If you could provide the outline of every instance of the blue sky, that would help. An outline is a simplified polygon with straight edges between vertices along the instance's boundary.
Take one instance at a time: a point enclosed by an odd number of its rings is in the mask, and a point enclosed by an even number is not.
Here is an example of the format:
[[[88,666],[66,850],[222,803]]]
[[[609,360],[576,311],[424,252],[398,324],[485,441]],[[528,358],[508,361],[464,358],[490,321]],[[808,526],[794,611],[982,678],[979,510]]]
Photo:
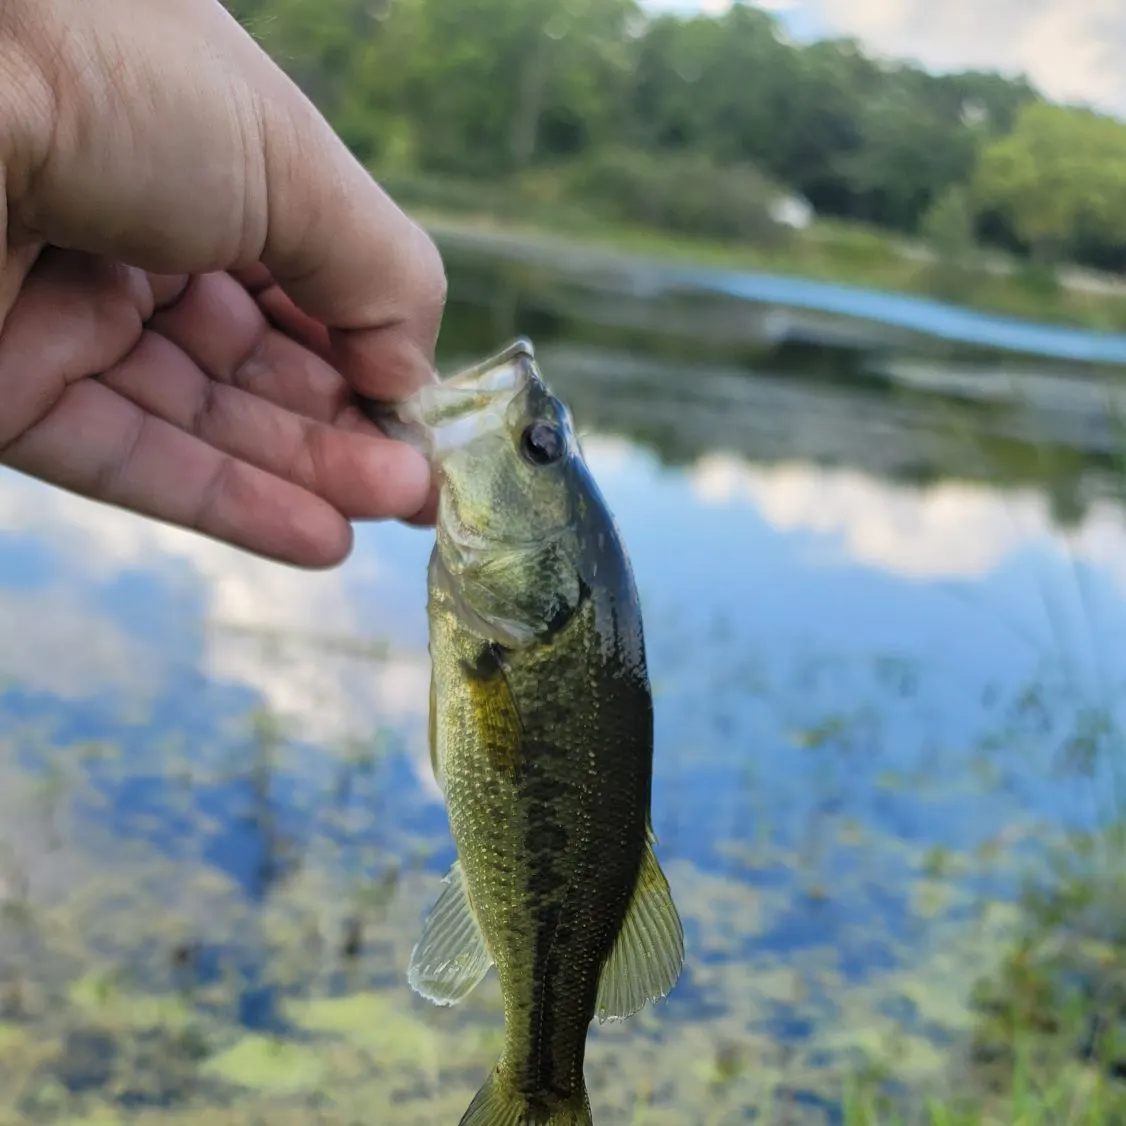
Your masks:
[[[984,67],[1010,72],[1026,72],[1048,95],[1062,100],[1086,102],[1126,117],[1126,0],[779,0],[764,0],[762,5],[776,11],[794,38],[805,39],[826,34],[855,35],[876,53],[917,59],[933,68]],[[641,0],[649,9],[722,10],[731,0]]]

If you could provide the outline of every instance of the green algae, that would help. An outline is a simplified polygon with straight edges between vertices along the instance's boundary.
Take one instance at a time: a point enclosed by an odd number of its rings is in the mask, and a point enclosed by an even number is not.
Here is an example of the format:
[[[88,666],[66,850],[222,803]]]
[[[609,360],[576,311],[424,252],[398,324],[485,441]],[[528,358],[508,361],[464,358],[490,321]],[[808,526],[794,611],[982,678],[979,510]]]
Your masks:
[[[423,1062],[437,1060],[440,1034],[406,1011],[407,996],[367,992],[344,997],[323,997],[290,1002],[285,1007],[286,1013],[295,1026],[308,1032],[338,1037],[364,1049],[385,1068],[416,1066]]]
[[[58,1120],[56,1126],[127,1126],[128,1119],[124,1115],[102,1108],[97,1108],[86,1114],[78,1116],[67,1116]]]
[[[912,889],[912,909],[919,918],[932,919],[945,914],[964,896],[964,892],[951,882],[940,878],[924,878],[917,881]]]
[[[174,995],[164,996],[134,992],[121,987],[116,975],[108,971],[98,971],[86,975],[72,982],[67,991],[68,998],[75,1007],[107,1023],[121,1028],[138,1029],[157,1027],[182,1031],[193,1021],[193,1008],[182,998]]]
[[[291,1093],[317,1090],[321,1086],[326,1070],[325,1060],[315,1047],[291,1043],[261,1035],[247,1035],[225,1051],[203,1064],[203,1071],[235,1086],[268,1093]]]

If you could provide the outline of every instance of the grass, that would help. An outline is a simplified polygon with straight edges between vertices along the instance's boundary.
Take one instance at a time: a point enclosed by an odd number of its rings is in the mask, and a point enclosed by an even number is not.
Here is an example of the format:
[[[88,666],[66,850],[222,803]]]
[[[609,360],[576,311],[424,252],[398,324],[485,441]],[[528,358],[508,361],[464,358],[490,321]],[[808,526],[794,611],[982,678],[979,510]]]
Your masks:
[[[909,244],[889,232],[856,223],[820,220],[804,231],[782,231],[767,241],[742,241],[697,237],[603,219],[580,203],[554,198],[539,198],[506,188],[383,177],[384,185],[418,220],[438,234],[465,230],[524,240],[565,239],[572,250],[577,243],[593,248],[719,268],[774,273],[932,297],[993,313],[1109,331],[1126,330],[1126,286],[1116,291],[1112,278],[1093,285],[1066,271],[1059,277],[1020,262],[994,258],[988,263],[973,249],[961,263],[940,261],[919,244]]]

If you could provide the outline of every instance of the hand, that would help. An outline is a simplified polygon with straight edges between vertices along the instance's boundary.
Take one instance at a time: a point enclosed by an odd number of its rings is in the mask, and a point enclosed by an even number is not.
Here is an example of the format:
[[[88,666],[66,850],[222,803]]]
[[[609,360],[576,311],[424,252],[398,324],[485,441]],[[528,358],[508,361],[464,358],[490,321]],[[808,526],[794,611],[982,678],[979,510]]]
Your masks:
[[[433,350],[445,295],[444,273],[435,246],[375,185],[303,95],[215,0],[99,0],[6,0],[0,7],[0,171],[8,223],[0,222],[0,462],[79,493],[205,533],[263,555],[305,566],[335,565],[351,551],[351,519],[393,517],[429,522],[433,511],[429,467],[416,450],[381,436],[356,410],[354,395],[399,398],[433,377]]]

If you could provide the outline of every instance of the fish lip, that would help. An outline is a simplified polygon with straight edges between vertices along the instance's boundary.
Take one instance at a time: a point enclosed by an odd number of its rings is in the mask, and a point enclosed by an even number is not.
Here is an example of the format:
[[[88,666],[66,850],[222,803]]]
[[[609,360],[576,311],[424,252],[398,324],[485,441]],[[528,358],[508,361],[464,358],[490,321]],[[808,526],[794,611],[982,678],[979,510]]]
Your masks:
[[[504,410],[515,396],[532,384],[545,385],[535,363],[533,344],[525,337],[518,337],[499,352],[437,383],[425,385],[406,399],[395,401],[356,397],[361,412],[389,438],[404,441],[419,450],[433,464],[439,464],[446,453],[464,444],[464,432],[480,432],[481,425]]]
[[[493,376],[494,383],[501,372],[513,371],[514,375],[522,376],[524,380],[539,379],[535,364],[534,346],[528,338],[521,336],[516,338],[495,354],[442,381],[442,386],[464,388],[486,391],[491,389],[500,390],[505,388],[490,385],[488,377]]]

